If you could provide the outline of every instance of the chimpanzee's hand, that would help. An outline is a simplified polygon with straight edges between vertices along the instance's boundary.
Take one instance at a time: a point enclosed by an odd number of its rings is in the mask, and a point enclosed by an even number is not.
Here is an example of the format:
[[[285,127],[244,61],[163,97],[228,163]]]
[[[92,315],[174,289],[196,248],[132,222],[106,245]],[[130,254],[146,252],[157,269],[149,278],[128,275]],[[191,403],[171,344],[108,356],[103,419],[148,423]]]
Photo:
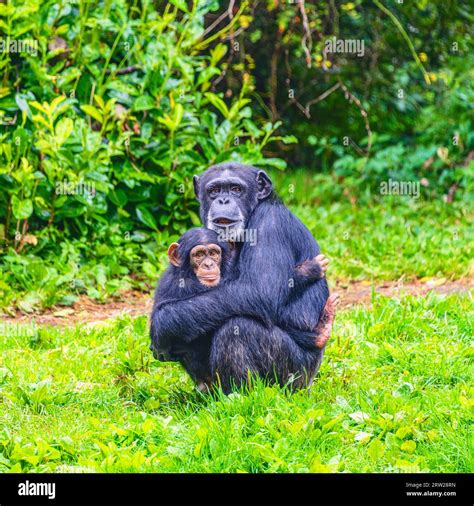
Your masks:
[[[329,264],[329,259],[325,255],[321,254],[311,259],[306,260],[301,264],[296,267],[297,275],[302,277],[307,281],[312,281],[319,280],[325,277],[326,272]]]
[[[324,277],[328,267],[330,261],[325,255],[321,254],[317,256],[312,260],[316,263],[319,264],[322,273],[321,278]]]

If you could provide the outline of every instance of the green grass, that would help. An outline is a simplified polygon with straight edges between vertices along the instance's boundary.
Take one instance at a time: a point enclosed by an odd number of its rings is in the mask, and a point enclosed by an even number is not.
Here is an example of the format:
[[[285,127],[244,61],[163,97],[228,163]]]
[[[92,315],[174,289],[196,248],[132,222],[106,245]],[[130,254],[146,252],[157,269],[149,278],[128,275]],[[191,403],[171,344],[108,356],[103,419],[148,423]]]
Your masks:
[[[42,328],[28,337],[26,330],[4,325],[0,350],[0,472],[71,472],[75,471],[142,472],[396,472],[417,471],[440,472],[474,472],[473,390],[472,299],[469,295],[443,297],[431,295],[425,298],[376,299],[373,308],[358,308],[341,311],[319,375],[310,392],[302,391],[291,394],[282,389],[258,383],[253,390],[215,397],[198,394],[178,365],[155,362],[148,348],[146,318],[116,320],[110,323],[66,329]]]
[[[330,278],[341,280],[408,280],[427,277],[443,277],[456,279],[474,274],[474,232],[472,195],[467,192],[458,196],[459,200],[450,204],[439,199],[431,200],[422,195],[418,198],[374,195],[369,192],[364,194],[358,189],[344,195],[344,184],[337,184],[334,179],[326,175],[316,175],[303,171],[297,171],[275,176],[277,187],[284,201],[311,231],[318,241],[323,252],[331,257]]]

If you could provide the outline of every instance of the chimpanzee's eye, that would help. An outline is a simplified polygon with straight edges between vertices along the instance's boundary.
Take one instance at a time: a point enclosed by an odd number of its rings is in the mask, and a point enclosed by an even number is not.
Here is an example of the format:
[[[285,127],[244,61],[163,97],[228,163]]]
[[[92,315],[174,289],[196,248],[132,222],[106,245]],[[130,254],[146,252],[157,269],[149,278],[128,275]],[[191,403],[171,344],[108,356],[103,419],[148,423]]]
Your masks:
[[[219,252],[217,250],[213,249],[214,250],[210,250],[209,255],[212,257],[218,256]]]
[[[231,191],[234,193],[240,194],[242,191],[242,189],[240,185],[234,185],[231,187]]]
[[[214,196],[216,196],[219,192],[220,190],[218,186],[212,186],[208,191],[209,195]]]

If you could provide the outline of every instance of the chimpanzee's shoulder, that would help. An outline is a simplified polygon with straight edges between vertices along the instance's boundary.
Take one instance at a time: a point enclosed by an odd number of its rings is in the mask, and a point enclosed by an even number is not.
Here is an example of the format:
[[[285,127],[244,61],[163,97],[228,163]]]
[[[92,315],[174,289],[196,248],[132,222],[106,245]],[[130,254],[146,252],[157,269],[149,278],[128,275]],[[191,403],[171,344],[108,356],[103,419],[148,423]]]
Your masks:
[[[173,269],[170,265],[160,277],[158,280],[155,292],[155,299],[160,299],[167,298],[169,292],[174,289],[174,285],[173,280],[175,276],[173,274]]]

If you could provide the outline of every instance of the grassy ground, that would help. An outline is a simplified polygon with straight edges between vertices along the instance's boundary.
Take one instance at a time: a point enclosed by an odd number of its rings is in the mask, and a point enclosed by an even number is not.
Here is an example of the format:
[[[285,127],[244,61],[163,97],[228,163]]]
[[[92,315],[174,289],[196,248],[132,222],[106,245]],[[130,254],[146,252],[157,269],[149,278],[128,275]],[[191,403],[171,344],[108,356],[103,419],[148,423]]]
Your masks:
[[[275,175],[277,189],[283,200],[311,231],[318,241],[323,251],[332,258],[330,279],[408,280],[427,277],[443,277],[455,279],[474,274],[474,235],[472,194],[467,192],[458,196],[459,200],[449,204],[440,199],[431,200],[424,197],[385,196],[359,193],[353,195],[349,192],[344,195],[336,192],[343,192],[344,185],[337,186],[335,181],[326,175],[316,175],[303,171]]]
[[[473,409],[474,401],[472,327],[472,299],[469,295],[441,297],[430,296],[426,298],[376,299],[372,308],[347,309],[339,313],[334,334],[318,377],[310,393],[303,391],[291,395],[280,388],[259,384],[251,391],[213,398],[196,393],[179,366],[154,361],[148,349],[146,318],[122,319],[107,324],[70,329],[42,328],[28,336],[32,328],[0,327],[2,338],[0,360],[0,471],[103,471],[267,472],[403,472],[407,471],[474,472]]]

